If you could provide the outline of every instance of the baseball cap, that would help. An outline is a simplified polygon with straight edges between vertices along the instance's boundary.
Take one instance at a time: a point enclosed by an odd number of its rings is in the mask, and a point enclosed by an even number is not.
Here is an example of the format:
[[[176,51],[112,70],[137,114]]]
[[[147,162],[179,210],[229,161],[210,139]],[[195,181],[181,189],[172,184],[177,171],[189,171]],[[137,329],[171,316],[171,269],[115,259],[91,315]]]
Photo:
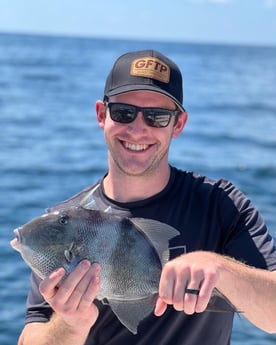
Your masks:
[[[143,50],[141,51],[129,52],[119,57],[115,62],[107,78],[104,93],[104,99],[123,93],[132,91],[145,90],[157,92],[166,96],[173,100],[177,106],[181,111],[185,111],[183,104],[183,89],[181,72],[176,64],[171,60],[158,51],[152,50]]]

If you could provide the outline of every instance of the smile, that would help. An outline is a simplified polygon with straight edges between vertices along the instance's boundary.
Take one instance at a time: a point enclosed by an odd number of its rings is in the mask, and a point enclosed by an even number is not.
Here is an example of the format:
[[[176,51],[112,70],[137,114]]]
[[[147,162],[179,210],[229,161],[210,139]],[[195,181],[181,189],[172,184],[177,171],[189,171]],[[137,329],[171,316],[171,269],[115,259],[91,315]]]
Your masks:
[[[145,151],[149,146],[150,145],[142,144],[132,144],[125,142],[124,143],[124,147],[128,149],[129,150],[138,152],[143,151]]]

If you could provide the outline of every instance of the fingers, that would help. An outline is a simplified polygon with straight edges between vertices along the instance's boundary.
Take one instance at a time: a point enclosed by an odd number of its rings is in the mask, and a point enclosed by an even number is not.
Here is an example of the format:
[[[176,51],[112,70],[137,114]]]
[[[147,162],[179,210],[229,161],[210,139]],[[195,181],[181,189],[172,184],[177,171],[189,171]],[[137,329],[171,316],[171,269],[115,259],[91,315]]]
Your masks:
[[[67,304],[66,308],[73,310],[86,305],[91,305],[96,296],[99,286],[99,276],[100,266],[96,264],[91,265],[90,261],[84,260],[78,264],[74,271],[60,284],[59,288],[57,288],[58,283],[60,283],[65,274],[65,270],[61,268],[52,273],[50,276],[43,280],[40,286],[40,291],[44,298],[51,306],[55,311],[61,310],[62,306]]]
[[[40,287],[40,291],[44,298],[54,311],[56,316],[64,323],[76,332],[87,332],[97,320],[99,313],[98,309],[93,302],[99,290],[100,284],[100,280],[99,276],[100,268],[99,264],[91,264],[88,260],[84,260],[76,266],[76,268],[63,280],[66,271],[62,268],[58,269],[41,282]]]
[[[71,298],[75,298],[75,307],[80,309],[89,308],[96,297],[97,293],[99,289],[100,279],[99,277],[100,267],[98,264],[95,264],[91,266],[87,272],[83,277],[72,294],[71,293]]]
[[[195,307],[195,311],[196,313],[200,313],[204,311],[207,307],[212,295],[213,290],[215,287],[214,281],[211,279],[206,279],[202,282],[199,293],[199,297],[197,300],[196,306]]]
[[[184,310],[186,314],[190,315],[196,312],[197,312],[204,311],[197,307],[205,304],[202,300],[203,295],[202,297],[201,291],[203,283],[206,279],[205,272],[196,270],[193,270],[190,274],[189,278],[186,282],[186,286],[183,291],[184,291],[183,310]]]
[[[212,267],[211,263],[198,260],[191,261],[191,257],[185,255],[167,263],[162,270],[159,287],[159,299],[156,304],[155,315],[160,316],[165,312],[167,305],[173,305],[174,309],[178,311],[183,311],[187,314],[199,313],[205,310],[211,297],[214,288],[218,279],[218,272],[215,266]]]
[[[167,303],[166,303],[160,298],[158,298],[156,304],[155,308],[154,313],[156,316],[160,316],[164,314],[167,308]]]
[[[65,270],[62,268],[60,268],[58,269],[52,273],[42,281],[39,288],[40,288],[40,291],[44,298],[47,302],[49,301],[55,296],[58,289],[57,286],[58,284],[64,276],[65,274]]]

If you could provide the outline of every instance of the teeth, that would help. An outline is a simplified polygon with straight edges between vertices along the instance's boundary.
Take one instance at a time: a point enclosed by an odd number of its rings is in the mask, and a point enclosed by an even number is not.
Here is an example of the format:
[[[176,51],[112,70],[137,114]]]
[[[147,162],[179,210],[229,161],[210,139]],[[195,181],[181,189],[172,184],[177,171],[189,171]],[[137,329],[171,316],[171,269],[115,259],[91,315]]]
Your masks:
[[[148,147],[148,145],[144,144],[140,145],[142,144],[139,145],[135,144],[125,143],[125,147],[133,151],[142,151],[147,149]]]

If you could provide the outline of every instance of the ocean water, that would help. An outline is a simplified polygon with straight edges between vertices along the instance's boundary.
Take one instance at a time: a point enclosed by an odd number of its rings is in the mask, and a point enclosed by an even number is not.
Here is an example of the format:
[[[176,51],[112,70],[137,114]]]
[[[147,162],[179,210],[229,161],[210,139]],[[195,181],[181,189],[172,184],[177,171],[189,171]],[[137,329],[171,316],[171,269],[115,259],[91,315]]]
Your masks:
[[[24,324],[25,301],[29,286],[29,269],[18,254],[10,248],[9,242],[13,237],[13,229],[40,214],[49,206],[70,196],[93,182],[106,171],[106,149],[101,131],[96,122],[94,109],[95,101],[101,99],[105,79],[116,57],[130,50],[153,48],[161,51],[171,57],[181,68],[184,78],[184,104],[189,114],[189,121],[181,137],[173,141],[169,162],[181,168],[198,172],[214,178],[221,177],[229,179],[249,196],[262,213],[272,234],[276,239],[276,47],[255,47],[189,44],[181,43],[113,40],[32,36],[1,34],[0,39],[0,252],[0,301],[1,305],[0,320],[0,345],[14,345]],[[232,341],[233,345],[271,345],[276,343],[276,337],[258,330],[241,317],[235,320]]]

